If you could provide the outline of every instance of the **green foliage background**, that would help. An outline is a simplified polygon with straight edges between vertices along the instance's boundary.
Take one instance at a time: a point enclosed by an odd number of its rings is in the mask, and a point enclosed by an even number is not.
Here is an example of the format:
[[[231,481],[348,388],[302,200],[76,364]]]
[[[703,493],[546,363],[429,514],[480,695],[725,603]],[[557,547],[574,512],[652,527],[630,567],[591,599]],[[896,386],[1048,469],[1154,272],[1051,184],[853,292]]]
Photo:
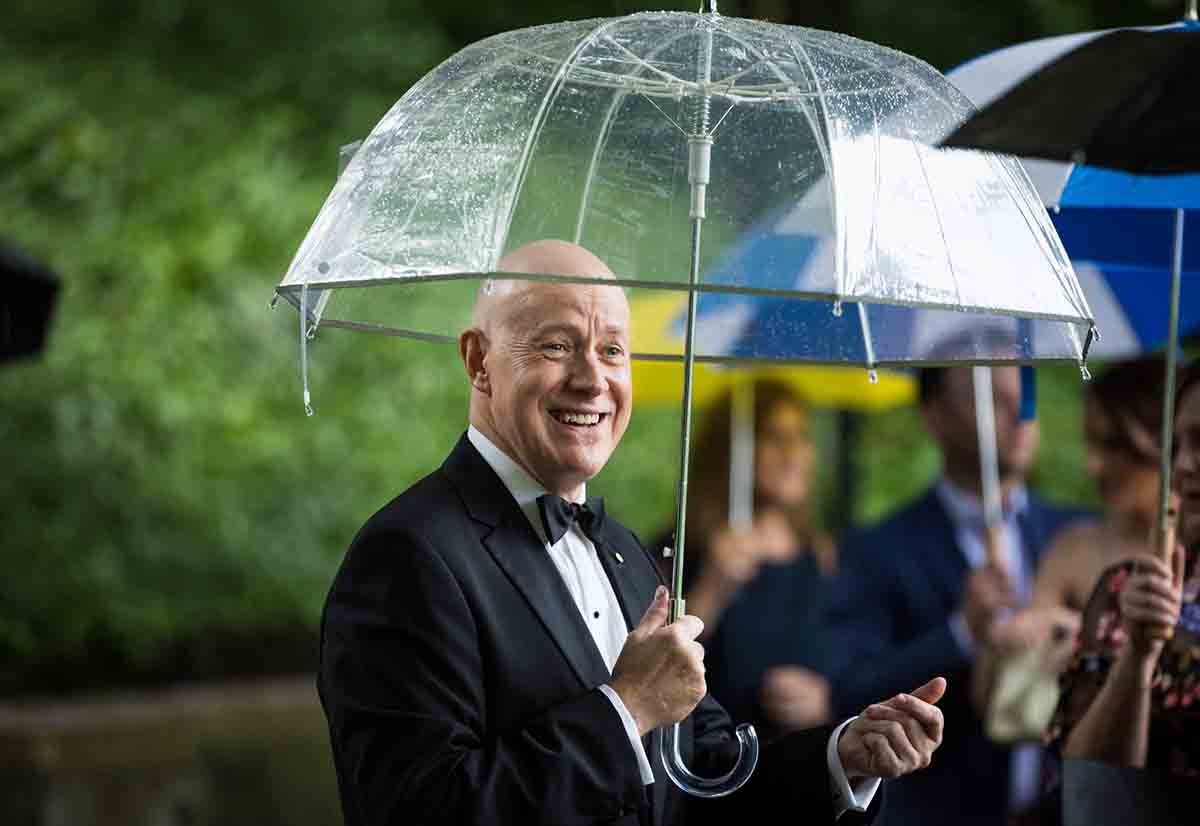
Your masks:
[[[274,666],[268,640],[300,639],[283,660],[310,643],[324,591],[348,540],[367,515],[439,462],[465,424],[465,391],[454,352],[433,346],[331,330],[315,345],[312,379],[320,414],[308,420],[300,409],[294,312],[266,310],[273,287],[330,189],[337,146],[365,134],[410,84],[460,46],[496,31],[555,20],[633,12],[635,3],[340,0],[336,5],[302,0],[127,0],[109,3],[16,1],[0,32],[0,235],[52,265],[65,281],[48,349],[38,360],[0,367],[0,566],[0,691],[77,688],[102,683],[214,673],[239,667],[222,661],[215,641],[241,640],[246,668]],[[1066,0],[774,2],[720,3],[720,10],[845,31],[917,54],[943,69],[982,51],[1030,37],[1110,24],[1166,22],[1183,3]],[[673,411],[640,411],[616,459],[593,486],[642,535],[654,533],[671,512],[677,430]],[[855,518],[875,518],[926,484],[938,466],[913,410],[868,419],[854,462],[862,483]],[[1034,481],[1050,496],[1080,501],[1092,496],[1080,473],[1077,372],[1067,369],[1042,372],[1043,448]],[[828,500],[835,480],[824,473],[821,489]],[[833,419],[825,417],[822,433],[831,442]]]

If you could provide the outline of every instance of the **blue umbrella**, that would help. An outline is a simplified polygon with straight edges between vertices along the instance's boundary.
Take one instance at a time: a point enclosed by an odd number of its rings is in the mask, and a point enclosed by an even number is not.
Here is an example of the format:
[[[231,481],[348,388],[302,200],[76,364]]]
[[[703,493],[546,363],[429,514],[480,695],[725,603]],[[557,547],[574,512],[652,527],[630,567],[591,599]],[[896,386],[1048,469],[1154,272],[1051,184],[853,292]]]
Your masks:
[[[1042,333],[1042,348],[1034,337],[1034,325],[1025,320],[902,306],[848,302],[831,310],[828,301],[787,299],[743,294],[707,293],[699,297],[696,319],[696,348],[702,359],[706,353],[725,354],[728,359],[756,363],[796,357],[795,336],[805,341],[805,358],[811,362],[864,365],[874,382],[876,365],[932,363],[961,358],[968,352],[973,360],[1022,360],[1045,350],[1046,341],[1055,338]],[[746,272],[755,272],[755,280],[783,291],[815,289],[828,282],[834,269],[832,237],[818,232],[806,232],[796,226],[809,206],[802,201],[776,209],[744,235],[723,257],[705,272],[704,282],[718,286],[744,282]],[[1001,513],[990,368],[977,366],[975,370],[977,420],[985,510],[990,525],[999,525]],[[1022,419],[1032,419],[1035,411],[1035,384],[1032,366],[1022,366]],[[736,491],[731,478],[731,515],[748,516],[750,507],[746,490]],[[682,312],[672,322],[671,334],[682,339],[687,318]],[[998,565],[1003,563],[1002,548],[997,545],[988,547]],[[735,430],[744,431],[750,426],[735,416]],[[742,451],[742,462],[751,462],[752,452]]]
[[[1091,165],[1023,158],[1023,164],[1052,218],[1104,336],[1090,352],[1100,358],[1127,357],[1162,347],[1168,341],[1168,313],[1178,223],[1180,231],[1180,281],[1191,282],[1200,272],[1200,190],[1200,174],[1142,175]],[[977,57],[948,72],[947,77],[981,108],[1010,91],[1017,82],[1107,33],[1099,31],[1047,38],[1011,46]],[[1179,305],[1179,333],[1186,336],[1200,331],[1200,302]],[[1200,24],[1191,19],[1169,25],[1138,30],[1152,34],[1200,32]]]
[[[1128,326],[1132,338],[1145,347],[1166,343],[1167,375],[1162,428],[1162,456],[1158,550],[1166,557],[1174,550],[1173,526],[1169,515],[1171,430],[1178,334],[1195,323],[1194,312],[1181,303],[1182,281],[1200,269],[1195,228],[1200,208],[1200,166],[1200,118],[1196,114],[1194,89],[1200,51],[1200,26],[1196,0],[1189,0],[1186,19],[1175,25],[1149,29],[1086,33],[1022,44],[978,58],[950,73],[951,79],[982,108],[943,142],[945,146],[980,148],[1056,160],[1026,163],[1044,202],[1056,212],[1066,249],[1080,270],[1092,269],[1131,319]],[[1109,82],[1099,86],[1093,81],[1097,71],[1113,70]],[[1151,289],[1162,286],[1164,272],[1170,272],[1169,289],[1154,296]],[[1161,307],[1169,307],[1163,336]],[[1096,167],[1083,165],[1088,156],[1100,161]]]

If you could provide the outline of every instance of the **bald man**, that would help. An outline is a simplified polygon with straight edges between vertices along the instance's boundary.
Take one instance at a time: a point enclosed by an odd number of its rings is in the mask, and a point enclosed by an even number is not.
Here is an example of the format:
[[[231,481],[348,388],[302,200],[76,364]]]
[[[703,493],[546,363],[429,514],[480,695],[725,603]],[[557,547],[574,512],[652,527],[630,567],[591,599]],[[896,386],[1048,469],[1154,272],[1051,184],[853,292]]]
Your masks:
[[[659,754],[661,728],[682,721],[682,752],[691,769],[704,777],[725,773],[738,755],[730,719],[705,690],[700,620],[689,615],[667,625],[667,596],[654,563],[635,537],[585,492],[616,447],[630,419],[629,307],[621,288],[605,284],[560,284],[516,279],[487,281],[481,287],[471,327],[460,335],[460,353],[471,388],[468,429],[443,465],[376,513],[356,536],[332,585],[323,616],[319,690],[329,725],[346,826],[397,824],[608,824],[671,826],[684,818],[684,797],[665,775]],[[737,808],[772,804],[810,824],[873,818],[878,780],[924,767],[941,738],[941,718],[934,704],[944,687],[937,681],[868,709],[848,724],[791,734],[765,748],[754,779],[723,804]],[[565,242],[542,240],[503,257],[499,272],[612,278],[608,268],[590,252]],[[691,806],[689,824],[719,815],[720,806]]]

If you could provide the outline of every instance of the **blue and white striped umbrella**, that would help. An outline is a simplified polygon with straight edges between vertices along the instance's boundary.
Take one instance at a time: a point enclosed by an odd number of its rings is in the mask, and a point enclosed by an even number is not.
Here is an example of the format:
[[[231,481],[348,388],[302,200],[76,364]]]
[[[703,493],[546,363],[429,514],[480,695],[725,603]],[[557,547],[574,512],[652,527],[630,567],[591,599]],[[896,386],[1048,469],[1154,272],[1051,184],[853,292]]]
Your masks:
[[[1179,331],[1184,335],[1200,332],[1200,298],[1192,287],[1200,273],[1200,175],[1142,176],[1097,167],[1023,158],[1022,163],[1048,209],[1104,337],[1093,346],[1091,355],[1101,358],[1126,357],[1159,348],[1168,340],[1168,307],[1177,208],[1188,211],[1184,226],[1182,276],[1185,300],[1180,307]],[[1106,32],[1095,31],[1041,39],[997,50],[974,59],[948,72],[947,77],[979,107],[985,106],[1037,70]],[[1200,30],[1200,23],[1189,20],[1144,31]]]

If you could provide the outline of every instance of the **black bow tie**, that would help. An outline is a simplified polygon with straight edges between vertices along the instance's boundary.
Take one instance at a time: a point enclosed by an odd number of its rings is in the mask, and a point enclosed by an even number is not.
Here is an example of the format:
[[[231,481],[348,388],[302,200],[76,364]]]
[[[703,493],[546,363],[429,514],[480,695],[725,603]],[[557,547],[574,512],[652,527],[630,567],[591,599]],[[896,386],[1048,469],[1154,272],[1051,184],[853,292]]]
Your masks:
[[[600,544],[601,529],[604,521],[603,499],[599,497],[589,497],[584,505],[570,502],[552,494],[545,494],[536,499],[548,542],[552,546],[558,543],[574,523],[578,523],[583,532],[596,544]]]

